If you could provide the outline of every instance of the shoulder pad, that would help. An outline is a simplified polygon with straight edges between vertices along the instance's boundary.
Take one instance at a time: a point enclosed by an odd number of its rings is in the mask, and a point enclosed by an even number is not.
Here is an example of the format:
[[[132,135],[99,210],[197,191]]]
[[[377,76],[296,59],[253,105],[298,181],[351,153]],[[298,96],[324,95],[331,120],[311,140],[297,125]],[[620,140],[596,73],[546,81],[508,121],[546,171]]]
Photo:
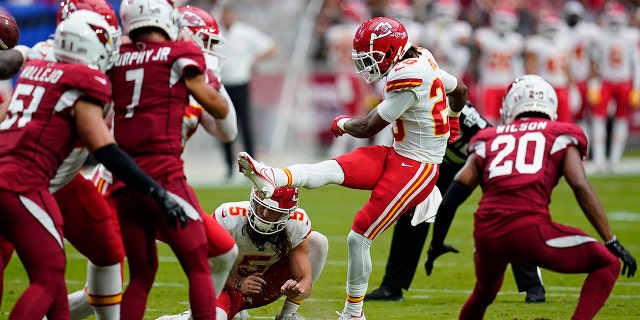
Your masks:
[[[423,81],[421,74],[418,70],[414,65],[419,63],[418,59],[407,59],[397,64],[392,68],[387,76],[386,88],[385,89],[387,93],[391,91],[417,87],[421,85]]]

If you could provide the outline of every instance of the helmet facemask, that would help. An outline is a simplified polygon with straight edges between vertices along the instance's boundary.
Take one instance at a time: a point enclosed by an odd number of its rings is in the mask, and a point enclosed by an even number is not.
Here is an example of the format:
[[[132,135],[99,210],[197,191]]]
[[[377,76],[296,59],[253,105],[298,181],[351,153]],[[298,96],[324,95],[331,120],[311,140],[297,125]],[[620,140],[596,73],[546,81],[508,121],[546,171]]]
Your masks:
[[[383,61],[385,57],[385,54],[379,51],[365,52],[357,52],[354,50],[352,50],[352,58],[356,65],[356,72],[362,76],[366,83],[370,83],[380,81],[386,74],[388,70],[386,70],[383,74],[380,68],[380,65]]]
[[[385,17],[377,17],[364,22],[357,30],[353,41],[352,58],[355,62],[357,74],[360,74],[367,83],[380,81],[389,71],[403,56],[406,51],[411,47],[406,30],[400,22],[394,19]]]
[[[552,120],[557,120],[557,105],[558,99],[554,88],[546,81],[542,77],[535,75],[525,75],[512,82],[505,94],[500,112],[503,124],[507,124],[513,122],[516,118],[522,114],[530,112],[545,114]]]
[[[78,63],[97,66],[103,71],[109,70],[113,65],[118,48],[116,46],[110,32],[110,26],[103,16],[95,12],[87,10],[79,10],[71,13],[66,19],[59,23],[56,29],[54,37],[54,55],[57,61],[71,63]]]
[[[296,188],[284,187],[280,187],[275,190],[271,198],[266,199],[260,197],[256,189],[252,187],[250,199],[250,206],[248,214],[248,222],[252,229],[257,232],[264,235],[271,235],[279,232],[285,229],[288,221],[297,208],[298,192]],[[264,218],[264,211],[270,216],[274,214],[278,214],[278,218],[273,221]]]

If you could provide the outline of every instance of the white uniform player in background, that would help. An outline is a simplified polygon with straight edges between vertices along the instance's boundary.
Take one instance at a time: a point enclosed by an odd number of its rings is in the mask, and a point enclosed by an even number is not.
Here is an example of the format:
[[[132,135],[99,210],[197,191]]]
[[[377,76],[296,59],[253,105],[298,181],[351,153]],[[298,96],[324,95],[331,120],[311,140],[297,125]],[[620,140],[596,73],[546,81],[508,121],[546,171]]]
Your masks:
[[[441,70],[429,50],[411,45],[406,29],[399,21],[386,17],[376,17],[365,22],[359,27],[354,36],[352,55],[357,71],[367,83],[377,82],[384,79],[386,83],[383,101],[364,117],[338,116],[332,123],[330,129],[336,138],[346,133],[354,137],[370,138],[391,124],[394,137],[393,146],[378,145],[361,147],[332,159],[313,164],[297,164],[282,168],[274,168],[256,161],[246,152],[238,154],[238,162],[244,175],[250,179],[263,198],[269,198],[278,187],[287,186],[315,188],[330,184],[340,185],[347,188],[371,191],[371,197],[356,214],[347,238],[348,250],[348,265],[346,287],[347,296],[342,312],[338,312],[340,319],[366,319],[363,310],[363,300],[367,290],[369,277],[372,270],[370,247],[374,239],[391,226],[408,209],[424,201],[431,193],[435,185],[448,140],[456,140],[460,133],[459,115],[467,100],[467,87],[456,78]]]
[[[525,45],[525,70],[527,74],[535,74],[540,76],[553,86],[556,92],[558,100],[557,121],[572,122],[572,114],[570,109],[569,92],[569,87],[571,84],[571,79],[568,62],[571,48],[567,39],[566,26],[557,14],[549,9],[545,9],[538,14],[537,23],[537,33],[527,38]]]
[[[640,107],[640,30],[628,26],[628,13],[626,9],[616,2],[609,2],[605,7],[605,11],[602,16],[602,32],[594,44],[595,57],[594,62],[597,75],[601,80],[600,84],[596,81],[590,81],[588,90],[591,102],[595,107],[593,111],[592,128],[593,141],[592,158],[596,170],[600,171],[608,169],[614,171],[619,167],[627,142],[629,130],[629,118],[632,108]],[[607,137],[606,122],[610,114],[609,109],[610,102],[614,102],[615,109],[611,133],[609,159],[607,164],[605,153]]]
[[[516,30],[519,20],[515,10],[507,4],[503,4],[495,9],[490,16],[490,27],[484,27],[476,30],[473,36],[474,42],[470,67],[470,74],[478,85],[478,105],[485,109],[480,111],[490,123],[494,125],[500,123],[500,117],[499,110],[502,104],[502,98],[511,81],[524,73],[523,59],[524,39]]]
[[[467,70],[471,53],[468,46],[472,36],[472,27],[468,22],[458,19],[460,11],[460,5],[458,0],[436,0],[433,4],[432,10],[421,34],[421,39],[420,44],[432,52],[440,67],[459,79],[462,79]]]
[[[567,34],[566,40],[569,45],[571,50],[569,58],[569,69],[574,86],[570,90],[570,102],[574,117],[574,121],[582,127],[589,138],[590,136],[590,126],[591,110],[593,106],[589,102],[587,96],[587,83],[592,74],[593,48],[600,32],[599,27],[594,23],[586,19],[584,6],[578,0],[570,0],[565,3],[564,12]]]
[[[282,187],[275,190],[270,199],[262,198],[253,187],[251,191],[250,201],[232,202],[224,203],[215,210],[214,217],[233,237],[239,249],[238,255],[228,279],[222,283],[216,283],[215,287],[224,288],[221,295],[216,301],[216,319],[230,319],[241,311],[259,307],[275,302],[282,296],[286,297],[282,310],[274,319],[281,320],[305,320],[296,312],[302,301],[311,295],[313,285],[320,275],[324,267],[328,251],[328,239],[320,233],[312,230],[311,223],[305,210],[298,207],[298,188]],[[157,320],[190,320],[190,312],[186,311],[179,315],[161,317]]]

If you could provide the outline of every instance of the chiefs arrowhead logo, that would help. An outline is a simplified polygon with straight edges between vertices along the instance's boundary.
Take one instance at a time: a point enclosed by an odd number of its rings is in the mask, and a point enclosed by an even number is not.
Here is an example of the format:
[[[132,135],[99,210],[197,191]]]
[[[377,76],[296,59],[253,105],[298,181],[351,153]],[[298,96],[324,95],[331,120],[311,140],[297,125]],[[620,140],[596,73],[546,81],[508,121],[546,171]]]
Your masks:
[[[181,24],[185,26],[204,26],[205,24],[204,20],[199,16],[191,12],[186,11],[182,13],[181,22]]]
[[[387,22],[380,22],[374,29],[371,35],[371,40],[374,40],[382,38],[391,35],[393,32],[393,28],[391,24]]]

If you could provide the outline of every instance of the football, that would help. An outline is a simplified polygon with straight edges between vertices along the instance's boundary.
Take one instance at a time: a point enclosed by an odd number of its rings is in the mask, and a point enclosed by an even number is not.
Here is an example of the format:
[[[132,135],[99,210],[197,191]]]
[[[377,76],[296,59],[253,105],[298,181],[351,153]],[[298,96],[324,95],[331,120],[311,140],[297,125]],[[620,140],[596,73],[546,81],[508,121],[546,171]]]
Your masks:
[[[0,10],[0,50],[6,50],[15,47],[18,43],[20,32],[16,21],[14,17],[6,11]]]

